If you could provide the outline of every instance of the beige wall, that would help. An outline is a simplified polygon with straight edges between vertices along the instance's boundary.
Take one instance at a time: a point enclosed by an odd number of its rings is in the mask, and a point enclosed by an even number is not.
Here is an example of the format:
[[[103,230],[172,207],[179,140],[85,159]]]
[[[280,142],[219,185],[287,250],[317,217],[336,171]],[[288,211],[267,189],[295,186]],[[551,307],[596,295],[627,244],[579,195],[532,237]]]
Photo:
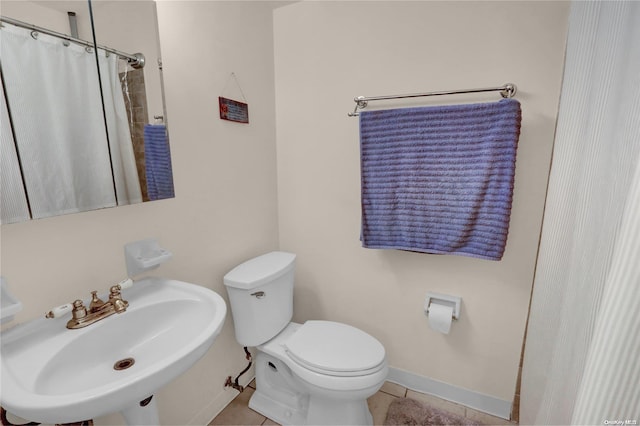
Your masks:
[[[555,2],[301,2],[274,11],[280,248],[298,253],[295,304],[295,320],[328,319],[350,323],[378,337],[386,347],[391,366],[507,401],[513,399],[536,257],[562,75],[568,3]],[[498,262],[455,256],[419,254],[399,251],[362,249],[360,243],[360,196],[358,120],[346,116],[354,108],[353,97],[494,86],[509,82],[518,84],[523,120],[516,170],[514,201],[508,242],[503,260]],[[463,297],[462,314],[447,337],[430,330],[422,307],[427,290]],[[495,93],[375,104],[382,107],[496,100]]]
[[[17,322],[38,317],[53,306],[88,296],[91,289],[103,291],[126,275],[123,251],[124,243],[155,236],[165,248],[174,252],[174,259],[159,268],[155,274],[199,284],[217,291],[226,298],[222,280],[224,274],[241,261],[278,247],[272,31],[271,5],[260,2],[175,2],[158,2],[159,24],[163,49],[164,72],[170,128],[176,199],[167,200],[1,226],[1,274],[6,277],[13,292],[26,305]],[[243,350],[235,341],[230,314],[221,334],[205,357],[190,370],[158,393],[162,424],[205,424],[238,392],[222,389],[226,375],[236,374],[246,366]],[[218,117],[218,95],[240,96],[232,84],[223,92],[231,72],[235,72],[249,105],[250,125],[221,121]],[[118,415],[96,420],[98,424],[116,424],[122,421]]]
[[[564,3],[482,2],[305,2],[277,9],[272,29],[271,4],[265,2],[165,1],[157,3],[176,190],[176,199],[1,226],[2,273],[25,308],[16,321],[33,319],[53,306],[87,295],[91,289],[103,290],[126,275],[122,250],[124,243],[155,236],[175,257],[155,273],[213,288],[226,298],[221,276],[242,260],[278,248],[298,253],[295,319],[322,318],[348,322],[373,334],[384,343],[392,366],[508,400],[513,394],[536,253],[559,92],[568,6]],[[518,156],[515,197],[510,235],[504,259],[500,263],[459,257],[361,249],[359,242],[359,169],[357,119],[346,117],[355,95],[376,95],[501,84],[510,81],[519,85],[524,119]],[[158,393],[162,424],[206,423],[237,392],[221,390],[225,376],[239,372],[246,364],[229,316],[222,333],[200,363]],[[421,306],[428,290],[460,295],[464,298],[462,316],[448,337],[430,332]],[[249,105],[249,126],[218,120],[217,96],[242,97],[229,75],[234,71]],[[98,419],[97,424],[117,424],[119,416]],[[486,100],[486,96],[461,97],[455,101]],[[274,96],[276,100],[278,150],[276,170],[276,128]],[[274,57],[277,68],[274,87]]]

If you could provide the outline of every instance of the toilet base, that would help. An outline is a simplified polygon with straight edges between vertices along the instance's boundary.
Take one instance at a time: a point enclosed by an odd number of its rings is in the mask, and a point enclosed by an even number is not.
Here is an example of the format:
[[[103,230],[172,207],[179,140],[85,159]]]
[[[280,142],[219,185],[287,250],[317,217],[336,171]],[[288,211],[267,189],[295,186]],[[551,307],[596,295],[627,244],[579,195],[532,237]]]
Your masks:
[[[310,403],[307,415],[307,425],[314,425],[318,424],[331,425],[373,425],[373,419],[368,407],[366,400],[339,401],[333,400],[325,400],[319,397],[313,397]]]
[[[373,425],[373,419],[367,405],[366,401],[353,401],[337,406],[334,401],[317,401],[314,397],[314,403],[306,410],[297,410],[273,399],[261,392],[256,391],[249,401],[250,408],[277,423],[284,425]]]
[[[288,366],[278,359],[259,350],[256,356],[256,390],[249,402],[249,407],[272,420],[283,425],[373,425],[373,420],[367,404],[366,399],[341,398],[341,392],[335,392],[334,397],[329,397],[325,394],[314,392],[313,397],[309,392],[304,383],[292,373]]]
[[[306,425],[306,414],[305,410],[300,410],[287,406],[287,405],[273,399],[261,392],[255,391],[249,402],[249,407],[255,411],[275,422],[282,425]]]

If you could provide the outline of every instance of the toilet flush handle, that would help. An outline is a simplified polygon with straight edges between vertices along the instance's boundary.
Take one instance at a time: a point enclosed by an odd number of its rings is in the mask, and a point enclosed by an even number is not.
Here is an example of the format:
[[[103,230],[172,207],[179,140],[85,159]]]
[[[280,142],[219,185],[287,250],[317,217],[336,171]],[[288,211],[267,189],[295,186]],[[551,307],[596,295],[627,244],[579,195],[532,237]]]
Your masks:
[[[257,292],[251,293],[251,296],[254,296],[259,299],[263,298],[265,296],[265,292],[263,291],[259,291]]]

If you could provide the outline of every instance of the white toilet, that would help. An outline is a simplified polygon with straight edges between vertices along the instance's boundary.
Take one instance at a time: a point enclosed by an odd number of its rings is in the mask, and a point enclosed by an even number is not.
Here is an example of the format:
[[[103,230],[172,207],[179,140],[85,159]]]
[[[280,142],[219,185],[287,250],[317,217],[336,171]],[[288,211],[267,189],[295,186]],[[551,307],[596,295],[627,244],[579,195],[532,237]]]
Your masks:
[[[368,334],[352,326],[331,321],[308,321],[303,324],[292,323],[295,254],[283,252],[272,252],[242,263],[225,275],[224,281],[229,297],[237,341],[243,346],[256,347],[256,390],[249,402],[249,407],[283,425],[373,425],[366,400],[380,388],[385,381],[388,371],[385,349],[380,342]]]

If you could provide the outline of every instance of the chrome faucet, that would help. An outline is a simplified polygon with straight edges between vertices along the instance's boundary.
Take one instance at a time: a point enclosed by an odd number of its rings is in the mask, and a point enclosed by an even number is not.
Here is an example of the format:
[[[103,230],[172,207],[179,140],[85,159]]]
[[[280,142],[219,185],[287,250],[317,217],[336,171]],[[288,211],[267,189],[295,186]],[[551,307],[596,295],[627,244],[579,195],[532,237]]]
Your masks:
[[[111,287],[109,297],[107,301],[101,300],[97,295],[97,291],[91,291],[92,298],[88,308],[84,305],[83,301],[79,299],[70,304],[63,305],[48,312],[45,316],[47,318],[56,318],[70,310],[72,313],[72,317],[65,326],[69,329],[76,329],[86,327],[115,313],[121,313],[127,310],[129,303],[122,299],[121,290],[132,285],[132,280],[128,279],[116,285]]]

